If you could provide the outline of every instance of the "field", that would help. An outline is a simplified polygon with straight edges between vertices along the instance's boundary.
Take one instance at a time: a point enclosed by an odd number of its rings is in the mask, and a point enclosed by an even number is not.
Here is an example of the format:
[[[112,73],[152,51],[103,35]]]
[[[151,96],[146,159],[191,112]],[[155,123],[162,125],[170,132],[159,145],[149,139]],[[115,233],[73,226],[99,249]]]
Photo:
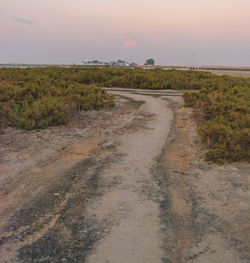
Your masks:
[[[199,132],[202,142],[206,144],[208,148],[207,159],[215,162],[249,160],[250,156],[249,150],[250,140],[250,78],[246,78],[214,75],[208,72],[194,71],[180,71],[172,70],[166,71],[158,69],[153,70],[133,69],[112,69],[108,68],[98,69],[86,69],[78,67],[68,69],[56,68],[14,69],[0,69],[0,126],[4,127],[8,125],[26,129],[39,129],[68,123],[72,116],[78,112],[94,109],[98,110],[105,106],[114,106],[113,97],[106,94],[102,87],[115,87],[141,89],[155,89],[195,90],[195,92],[185,92],[184,97],[186,106],[194,107],[196,118],[199,124]]]
[[[234,70],[210,70],[206,71],[216,75],[220,76],[225,75],[227,75],[235,77],[239,77],[250,78],[250,71],[246,71]]]
[[[249,202],[249,162],[227,162],[248,160],[249,130],[249,79],[219,77],[209,73],[180,71],[104,69],[98,70],[48,68],[47,69],[1,70],[1,108],[10,110],[9,114],[2,115],[1,119],[5,127],[0,135],[0,262],[89,262],[138,262],[138,258],[146,262],[229,263],[250,261]],[[44,102],[43,97],[52,97],[55,102],[61,101],[66,106],[67,126],[50,122],[44,127],[36,126],[54,113],[25,115],[26,107],[37,110],[34,106],[37,100],[42,104],[38,110],[49,109]],[[28,123],[35,121],[35,127],[20,126],[11,118],[14,107],[19,107],[16,118]],[[67,96],[77,95],[81,105],[73,104]],[[206,162],[205,158],[218,163]],[[163,85],[163,89],[158,89],[158,84]],[[138,89],[129,89],[130,85]]]
[[[8,127],[0,137],[0,218],[0,259],[4,262],[89,262],[138,262],[138,257],[147,259],[146,263],[157,262],[178,262],[197,263],[212,262],[219,263],[250,262],[249,203],[249,164],[245,163],[225,164],[220,166],[205,162],[203,158],[204,148],[200,145],[197,134],[195,120],[192,116],[192,108],[183,107],[182,91],[166,90],[139,90],[111,88],[107,92],[115,96],[116,105],[111,108],[107,107],[98,111],[81,111],[69,124],[37,130],[26,130]]]

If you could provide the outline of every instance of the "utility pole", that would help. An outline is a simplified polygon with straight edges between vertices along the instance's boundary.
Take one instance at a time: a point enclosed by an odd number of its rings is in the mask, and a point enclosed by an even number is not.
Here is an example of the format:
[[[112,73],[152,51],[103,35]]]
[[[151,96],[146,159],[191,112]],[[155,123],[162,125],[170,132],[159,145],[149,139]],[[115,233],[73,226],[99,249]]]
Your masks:
[[[195,54],[192,54],[192,65],[194,69],[195,67]]]

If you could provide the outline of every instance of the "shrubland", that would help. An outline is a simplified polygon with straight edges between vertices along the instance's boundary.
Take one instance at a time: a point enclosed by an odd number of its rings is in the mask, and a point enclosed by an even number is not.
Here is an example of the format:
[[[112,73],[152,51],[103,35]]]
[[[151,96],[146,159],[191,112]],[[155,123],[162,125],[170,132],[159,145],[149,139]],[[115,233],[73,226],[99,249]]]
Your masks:
[[[39,129],[62,124],[66,124],[69,120],[72,113],[81,110],[89,110],[93,109],[98,110],[105,106],[114,106],[114,101],[113,97],[109,95],[101,88],[94,85],[87,85],[79,83],[70,78],[70,74],[64,74],[65,69],[44,68],[46,69],[0,69],[0,118],[1,126],[7,125],[11,125],[29,130],[34,129]]]
[[[198,127],[198,132],[202,142],[206,144],[208,149],[206,156],[206,159],[214,162],[221,163],[228,161],[250,161],[250,90],[249,86],[239,86],[230,84],[226,85],[222,83],[222,84],[204,88],[198,91],[188,91],[183,95],[186,106],[190,106],[194,107],[194,112],[199,124]]]
[[[198,131],[202,142],[208,146],[207,159],[217,162],[246,160],[250,159],[250,89],[250,79],[238,77],[222,76],[217,76],[207,72],[167,70],[156,69],[152,70],[116,68],[84,68],[78,67],[66,68],[53,67],[49,68],[9,69],[0,69],[0,125],[11,125],[26,129],[46,128],[50,126],[68,123],[72,112],[81,110],[100,109],[106,105],[110,106],[114,105],[114,98],[106,94],[102,87],[114,87],[144,89],[177,89],[186,91],[183,96],[186,106],[193,107],[198,124]]]

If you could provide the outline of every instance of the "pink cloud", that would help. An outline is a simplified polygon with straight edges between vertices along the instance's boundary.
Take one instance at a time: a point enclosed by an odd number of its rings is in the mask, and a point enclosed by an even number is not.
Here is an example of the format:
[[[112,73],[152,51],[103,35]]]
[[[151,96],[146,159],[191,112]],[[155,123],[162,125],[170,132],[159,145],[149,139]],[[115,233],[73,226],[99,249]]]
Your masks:
[[[125,47],[128,48],[134,48],[138,46],[138,42],[134,40],[126,40],[124,44]]]

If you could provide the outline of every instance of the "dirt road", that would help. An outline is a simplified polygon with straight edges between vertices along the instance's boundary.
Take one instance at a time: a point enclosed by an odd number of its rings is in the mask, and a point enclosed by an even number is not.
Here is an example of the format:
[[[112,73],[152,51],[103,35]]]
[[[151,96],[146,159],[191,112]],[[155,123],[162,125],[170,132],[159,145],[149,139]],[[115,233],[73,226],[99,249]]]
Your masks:
[[[250,220],[249,215],[250,193],[249,164],[243,164],[218,166],[205,163],[201,158],[204,151],[201,147],[197,136],[195,123],[192,119],[191,109],[183,108],[180,91],[149,91],[109,89],[116,97],[117,104],[112,110],[108,109],[98,112],[84,113],[69,125],[36,132],[25,132],[8,128],[4,135],[0,135],[0,171],[1,197],[0,214],[1,218],[0,229],[1,238],[0,249],[0,262],[50,262],[125,263],[168,262],[178,263],[187,262],[203,263],[210,262],[224,263],[250,262]]]
[[[131,93],[125,95],[135,100],[144,102],[134,121],[143,123],[142,125],[131,133],[126,133],[116,139],[119,146],[117,149],[122,156],[119,161],[113,164],[102,172],[102,179],[106,182],[111,181],[115,182],[115,187],[109,187],[100,199],[94,201],[88,209],[91,215],[97,216],[98,220],[109,220],[113,221],[112,227],[108,230],[108,234],[96,244],[94,252],[87,258],[86,262],[129,262],[133,263],[142,262],[162,262],[163,257],[160,216],[160,210],[159,203],[154,199],[161,198],[158,196],[159,188],[152,176],[152,169],[156,169],[157,159],[160,156],[170,131],[173,119],[173,115],[172,111],[168,106],[168,102],[159,98]],[[123,95],[125,92],[113,92],[117,95]]]

